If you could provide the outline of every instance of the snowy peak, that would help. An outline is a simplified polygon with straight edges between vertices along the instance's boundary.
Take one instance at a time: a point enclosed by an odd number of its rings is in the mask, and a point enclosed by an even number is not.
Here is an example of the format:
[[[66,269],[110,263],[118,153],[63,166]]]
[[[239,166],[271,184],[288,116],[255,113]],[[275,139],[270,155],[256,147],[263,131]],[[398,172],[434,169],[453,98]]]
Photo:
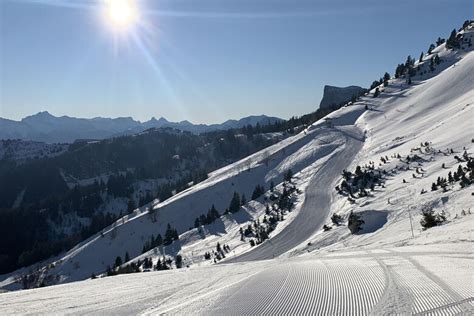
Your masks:
[[[338,87],[334,86],[326,85],[324,87],[324,92],[323,97],[320,103],[320,108],[326,108],[339,105],[339,104],[349,102],[353,96],[358,96],[364,89],[358,86]]]

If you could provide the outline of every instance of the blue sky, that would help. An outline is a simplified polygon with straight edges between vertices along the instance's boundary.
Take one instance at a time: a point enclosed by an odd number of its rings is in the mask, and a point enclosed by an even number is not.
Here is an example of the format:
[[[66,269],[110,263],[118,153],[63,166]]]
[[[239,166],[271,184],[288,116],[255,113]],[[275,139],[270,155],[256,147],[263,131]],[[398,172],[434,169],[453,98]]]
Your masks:
[[[386,71],[392,73],[397,63],[403,62],[409,53],[416,58],[439,36],[446,38],[454,27],[458,28],[464,20],[472,18],[473,1],[455,0],[348,1],[250,0],[139,0],[140,17],[138,25],[132,29],[116,31],[106,21],[101,0],[0,0],[0,117],[16,119],[45,110],[53,114],[81,117],[108,117],[131,116],[142,121],[161,116],[177,121],[186,119],[196,123],[212,123],[254,114],[266,114],[286,118],[316,110],[325,84],[343,86],[355,84],[366,87]]]

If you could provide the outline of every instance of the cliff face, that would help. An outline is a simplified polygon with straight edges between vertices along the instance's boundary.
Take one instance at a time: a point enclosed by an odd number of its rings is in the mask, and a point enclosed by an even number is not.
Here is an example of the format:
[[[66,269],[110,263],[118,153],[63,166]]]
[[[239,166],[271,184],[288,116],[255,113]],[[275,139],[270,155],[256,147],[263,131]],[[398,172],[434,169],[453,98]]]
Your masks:
[[[340,104],[341,103],[350,101],[353,95],[357,95],[364,89],[358,86],[338,87],[326,85],[324,88],[324,92],[323,97],[320,104],[320,108],[325,108]]]

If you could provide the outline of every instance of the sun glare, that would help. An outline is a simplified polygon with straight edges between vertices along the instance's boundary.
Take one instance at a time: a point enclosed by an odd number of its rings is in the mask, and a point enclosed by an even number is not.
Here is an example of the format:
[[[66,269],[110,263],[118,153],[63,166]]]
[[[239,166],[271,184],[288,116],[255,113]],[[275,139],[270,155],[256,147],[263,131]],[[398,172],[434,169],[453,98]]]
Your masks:
[[[106,0],[106,11],[108,18],[112,25],[116,28],[127,28],[131,26],[138,21],[138,9],[134,0]]]

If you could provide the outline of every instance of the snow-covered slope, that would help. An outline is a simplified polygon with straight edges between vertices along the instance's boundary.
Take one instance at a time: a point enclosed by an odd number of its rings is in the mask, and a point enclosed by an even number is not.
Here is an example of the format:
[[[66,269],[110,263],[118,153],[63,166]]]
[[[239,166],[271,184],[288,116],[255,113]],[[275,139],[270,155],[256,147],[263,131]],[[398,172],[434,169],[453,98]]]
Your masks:
[[[333,159],[345,148],[346,136],[337,128],[338,124],[343,125],[352,124],[364,110],[361,105],[339,111],[340,121],[335,120],[332,127],[324,119],[307,130],[233,164],[211,173],[208,179],[184,191],[161,203],[141,208],[117,221],[115,224],[80,244],[70,251],[45,264],[48,276],[60,283],[82,280],[90,277],[92,273],[98,274],[104,272],[108,266],[113,265],[115,258],[128,252],[131,258],[139,256],[145,242],[158,233],[164,236],[168,223],[181,234],[185,233],[189,228],[194,226],[194,219],[207,211],[213,204],[222,214],[228,206],[234,192],[250,197],[256,185],[261,184],[268,190],[272,181],[281,192],[280,184],[283,180],[283,176],[290,168],[296,175],[294,182],[303,190],[315,172],[327,161]],[[263,214],[265,208],[264,201],[261,199],[248,202],[238,213],[223,216],[210,226],[204,228],[208,233],[189,232],[185,234],[173,245],[159,249],[155,256],[165,253],[174,256],[179,252],[184,256],[185,262],[201,261],[205,252],[214,248],[216,242],[229,243],[235,255],[249,248],[248,242],[242,243],[239,237],[239,228],[244,227]],[[296,201],[296,208],[287,221],[291,220],[299,210],[302,201]],[[295,242],[294,247],[311,235],[306,234]],[[5,285],[15,280],[11,277],[2,283]],[[353,157],[349,157],[343,161],[348,164]],[[6,286],[11,289],[16,286]],[[187,247],[193,250],[186,251]]]
[[[474,98],[474,53],[471,49],[447,51],[444,44],[432,51],[444,60],[435,71],[412,77],[413,85],[407,85],[404,79],[392,79],[376,99],[371,93],[353,105],[343,107],[294,136],[238,162],[216,171],[205,181],[164,202],[153,205],[154,212],[144,208],[57,258],[44,272],[63,283],[84,279],[112,264],[115,256],[129,252],[131,258],[150,256],[155,260],[164,254],[182,254],[189,269],[166,271],[111,277],[48,288],[0,295],[0,307],[5,313],[46,312],[54,305],[58,312],[84,313],[100,310],[104,313],[253,314],[391,314],[398,313],[469,314],[473,312],[473,231],[472,186],[461,188],[459,181],[447,184],[446,190],[431,190],[432,183],[465,165],[460,156],[473,154]],[[292,181],[302,192],[294,194],[295,208],[268,240],[248,251],[252,247],[240,240],[239,228],[264,215],[266,200],[262,197],[246,204],[235,214],[227,215],[201,229],[191,229],[194,218],[204,213],[213,204],[221,211],[227,207],[234,191],[250,196],[256,184],[282,183],[283,175],[290,169],[296,174]],[[363,197],[356,191],[351,199],[334,188],[342,182],[342,168],[354,172],[356,166],[371,167],[382,175],[382,181]],[[163,233],[167,222],[179,230],[181,239],[168,247],[160,247],[140,256],[141,247],[151,234]],[[232,250],[223,264],[213,265],[201,257],[218,241],[230,245]],[[424,231],[420,224],[421,210],[446,214],[447,222]],[[359,232],[351,234],[346,224],[350,212],[359,214],[365,222]],[[2,285],[9,289],[15,288],[15,274],[3,278]],[[343,219],[340,226],[333,225],[328,217],[337,212]],[[426,69],[431,56],[426,56],[419,69]],[[98,302],[96,296],[101,293],[107,295]],[[321,231],[323,223],[332,229]],[[274,260],[254,261],[273,257],[280,256]],[[274,188],[279,193],[283,185]]]
[[[365,101],[369,109],[358,120],[357,125],[366,130],[367,138],[361,151],[348,170],[354,171],[357,165],[366,166],[373,162],[376,169],[386,170],[387,174],[383,187],[378,187],[367,197],[356,199],[356,203],[352,203],[344,196],[339,195],[333,204],[331,211],[347,217],[350,211],[360,213],[366,222],[365,229],[361,234],[351,235],[346,227],[335,227],[330,233],[321,233],[313,238],[311,246],[302,246],[303,251],[329,246],[327,250],[351,247],[379,247],[387,245],[395,245],[460,242],[472,241],[474,229],[473,202],[472,187],[462,189],[458,181],[449,184],[445,192],[440,188],[432,192],[432,183],[437,181],[438,177],[447,178],[449,172],[454,173],[460,165],[465,166],[467,162],[459,162],[454,156],[461,157],[465,151],[472,157],[474,149],[474,53],[446,51],[443,45],[433,52],[445,60],[441,65],[442,72],[433,74],[427,79],[417,77],[413,86],[407,86],[404,79],[391,80],[380,97]],[[429,209],[436,213],[444,213],[447,217],[447,223],[424,231],[420,225],[421,213],[423,209]],[[417,155],[421,159],[407,163],[407,156],[413,157]],[[389,158],[385,164],[380,158]],[[410,220],[413,224],[413,236],[412,234]]]

